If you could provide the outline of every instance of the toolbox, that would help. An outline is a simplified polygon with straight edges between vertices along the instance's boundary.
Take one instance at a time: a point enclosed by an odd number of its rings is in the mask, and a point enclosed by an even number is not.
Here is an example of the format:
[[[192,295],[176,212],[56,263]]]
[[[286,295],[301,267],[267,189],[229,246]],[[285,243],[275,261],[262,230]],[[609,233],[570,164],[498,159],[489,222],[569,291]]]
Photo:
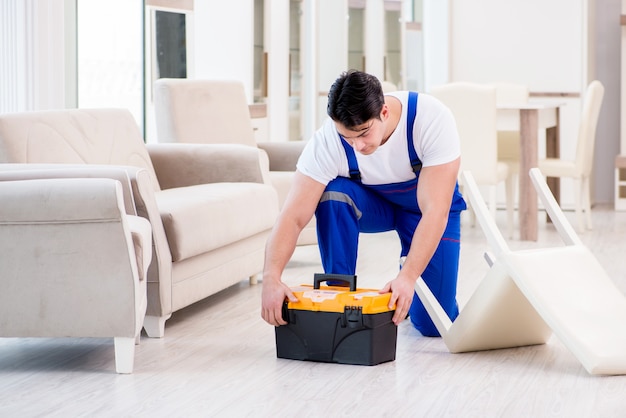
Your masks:
[[[299,302],[284,301],[283,310],[283,317],[289,324],[275,327],[277,358],[361,365],[372,365],[395,360],[397,333],[397,326],[391,321],[395,311],[388,308],[391,293],[380,294],[378,290],[370,289],[357,289],[355,275],[315,274],[313,286],[303,285],[291,289]]]

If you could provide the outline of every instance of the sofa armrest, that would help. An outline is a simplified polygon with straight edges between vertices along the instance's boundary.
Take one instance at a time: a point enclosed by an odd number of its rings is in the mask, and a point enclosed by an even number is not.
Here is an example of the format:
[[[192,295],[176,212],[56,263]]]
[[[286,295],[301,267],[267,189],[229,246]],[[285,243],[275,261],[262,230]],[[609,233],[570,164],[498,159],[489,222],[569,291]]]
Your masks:
[[[147,274],[152,258],[152,235],[151,226],[148,220],[142,217],[136,216],[127,216],[126,219],[131,235],[138,273],[139,280],[143,280],[147,278]]]
[[[0,164],[0,181],[14,181],[44,179],[81,178],[108,178],[117,180],[121,183],[122,187],[123,198],[126,214],[131,215],[137,215],[130,178],[139,168],[134,167],[118,166],[75,164],[41,164],[19,163],[8,163],[6,164]]]
[[[296,171],[296,164],[306,144],[306,141],[292,141],[290,142],[260,142],[257,144],[259,148],[265,150],[269,156],[270,166],[270,171]]]
[[[162,143],[158,144],[148,144],[147,146],[157,177],[162,189],[166,189],[211,183],[228,182],[247,182],[264,183],[260,165],[259,149],[250,146],[230,144],[197,144],[175,143]]]

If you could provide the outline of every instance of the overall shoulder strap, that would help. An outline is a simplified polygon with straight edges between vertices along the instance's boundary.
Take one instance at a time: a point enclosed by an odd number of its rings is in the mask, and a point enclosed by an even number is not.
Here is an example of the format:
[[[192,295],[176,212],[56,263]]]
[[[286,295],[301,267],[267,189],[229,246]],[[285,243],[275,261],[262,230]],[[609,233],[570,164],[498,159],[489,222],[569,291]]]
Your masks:
[[[417,174],[422,168],[422,163],[417,154],[415,148],[413,138],[413,127],[417,112],[418,92],[409,92],[407,112],[407,143],[409,156],[411,165],[413,172]]]
[[[361,181],[361,176],[355,154],[354,150],[346,140],[340,135],[339,135],[342,145],[344,148],[348,162],[350,178],[351,180],[359,182]]]

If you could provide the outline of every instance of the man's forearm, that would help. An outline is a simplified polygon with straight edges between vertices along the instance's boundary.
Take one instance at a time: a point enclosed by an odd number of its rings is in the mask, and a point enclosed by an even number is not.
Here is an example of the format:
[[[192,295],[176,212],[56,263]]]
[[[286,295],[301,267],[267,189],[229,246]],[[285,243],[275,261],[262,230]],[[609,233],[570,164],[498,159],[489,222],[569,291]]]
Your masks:
[[[290,225],[279,221],[278,225],[271,234],[266,245],[265,254],[265,258],[263,274],[263,280],[274,280],[281,281],[282,272],[291,258],[295,249],[297,238],[301,231],[296,224]]]
[[[438,246],[447,224],[447,217],[440,213],[424,214],[414,233],[409,252],[402,268],[402,272],[410,277],[415,281],[423,272],[430,261]]]

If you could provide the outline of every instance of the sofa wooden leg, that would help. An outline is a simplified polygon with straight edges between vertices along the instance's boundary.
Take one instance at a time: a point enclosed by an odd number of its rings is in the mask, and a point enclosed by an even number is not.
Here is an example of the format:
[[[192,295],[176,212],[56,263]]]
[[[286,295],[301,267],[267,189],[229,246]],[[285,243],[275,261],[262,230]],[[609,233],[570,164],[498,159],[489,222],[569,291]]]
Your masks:
[[[254,285],[258,284],[258,281],[261,277],[261,273],[260,273],[253,275],[249,277],[249,281],[250,285]]]
[[[114,337],[115,360],[116,366],[116,372],[122,374],[129,374],[133,372],[135,347],[135,338],[118,337]]]
[[[146,315],[144,321],[143,327],[150,338],[160,338],[164,337],[164,333],[165,323],[171,316],[171,314],[166,316],[161,317],[157,316],[150,316]]]

